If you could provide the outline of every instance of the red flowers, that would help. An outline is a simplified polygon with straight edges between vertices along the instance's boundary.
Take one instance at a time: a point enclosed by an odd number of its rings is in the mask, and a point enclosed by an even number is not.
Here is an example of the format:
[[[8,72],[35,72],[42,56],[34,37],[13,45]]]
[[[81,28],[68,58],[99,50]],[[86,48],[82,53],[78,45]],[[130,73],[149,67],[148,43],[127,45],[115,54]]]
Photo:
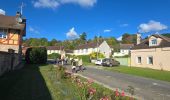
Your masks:
[[[109,98],[107,97],[104,97],[100,98],[100,100],[109,100]]]
[[[123,90],[121,94],[122,97],[125,96],[125,92]]]
[[[94,88],[89,88],[89,93],[90,95],[94,95],[96,93],[96,89]]]
[[[117,90],[116,88],[115,95],[115,96],[119,96],[118,88]]]

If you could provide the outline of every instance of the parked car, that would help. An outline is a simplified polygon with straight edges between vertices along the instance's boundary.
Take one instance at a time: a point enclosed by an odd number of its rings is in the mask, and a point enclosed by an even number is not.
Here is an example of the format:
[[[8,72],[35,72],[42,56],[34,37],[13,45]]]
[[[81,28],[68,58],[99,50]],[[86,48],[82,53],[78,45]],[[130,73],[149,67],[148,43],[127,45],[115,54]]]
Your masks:
[[[102,65],[103,61],[103,59],[98,59],[97,61],[96,59],[95,65]]]
[[[119,64],[121,63],[113,59],[107,58],[105,59],[103,59],[102,66],[109,66],[109,67],[121,65]]]

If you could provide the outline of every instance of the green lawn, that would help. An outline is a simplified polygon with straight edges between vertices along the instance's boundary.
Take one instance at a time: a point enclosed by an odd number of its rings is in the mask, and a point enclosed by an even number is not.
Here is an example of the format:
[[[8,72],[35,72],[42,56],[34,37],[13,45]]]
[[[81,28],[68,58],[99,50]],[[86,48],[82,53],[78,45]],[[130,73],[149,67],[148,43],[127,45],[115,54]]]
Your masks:
[[[61,73],[58,70],[51,65],[27,65],[22,69],[18,70],[6,73],[6,74],[0,77],[0,100],[84,100],[86,99],[81,99],[80,92],[81,90],[83,94],[84,92],[84,90],[82,90],[82,87],[77,87],[77,82],[76,85],[73,81],[73,84],[71,78],[57,78],[62,75],[56,73]],[[105,88],[102,86],[95,83],[91,85],[96,89],[96,94],[95,94],[93,99],[91,100],[100,100],[98,99],[106,95],[114,98],[115,97],[114,94],[113,90],[112,90]],[[124,99],[128,100],[129,97],[124,97]],[[82,79],[82,83],[84,81],[85,83],[86,79]]]
[[[144,77],[151,78],[159,80],[168,81],[170,82],[170,71],[164,71],[151,69],[147,68],[143,68],[131,67],[124,66],[121,66],[117,67],[103,68],[106,70],[113,71],[114,73],[114,71],[118,72],[123,73],[134,75],[140,76]]]

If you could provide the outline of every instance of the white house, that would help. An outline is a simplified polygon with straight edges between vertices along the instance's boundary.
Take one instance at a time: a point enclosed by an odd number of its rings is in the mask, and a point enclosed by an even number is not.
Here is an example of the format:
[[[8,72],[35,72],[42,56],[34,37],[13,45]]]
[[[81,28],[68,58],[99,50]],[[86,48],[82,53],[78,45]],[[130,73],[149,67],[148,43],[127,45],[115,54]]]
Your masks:
[[[128,55],[130,54],[130,49],[135,45],[133,44],[120,44],[120,48],[119,46],[120,52],[114,52],[113,56],[116,57],[118,57]]]
[[[96,43],[89,43],[82,45],[79,46],[73,51],[74,55],[88,55],[93,52],[99,52],[105,55],[106,58],[109,58],[110,55],[112,50],[109,45],[108,45],[106,41],[102,41],[104,42]]]
[[[46,49],[47,49],[47,53],[48,55],[53,53],[57,53],[61,54],[62,52],[63,50],[64,52],[64,47],[60,46],[47,46]]]

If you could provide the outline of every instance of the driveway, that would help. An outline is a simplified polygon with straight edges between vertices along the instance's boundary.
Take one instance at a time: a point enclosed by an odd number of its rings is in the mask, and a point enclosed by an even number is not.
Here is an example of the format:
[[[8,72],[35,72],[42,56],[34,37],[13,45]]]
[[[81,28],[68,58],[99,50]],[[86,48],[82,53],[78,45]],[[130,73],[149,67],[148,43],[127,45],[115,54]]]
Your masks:
[[[128,86],[131,86],[135,88],[135,96],[143,100],[170,100],[170,82],[166,82],[152,79],[140,77],[138,76],[134,76],[126,74],[115,72],[111,72],[104,70],[91,66],[87,67],[86,68],[88,69],[83,72],[78,72],[78,74],[79,74],[86,77],[91,78],[105,85],[114,89],[117,88],[123,90],[125,90],[127,93]],[[68,69],[72,68],[70,67],[72,66],[67,66]]]

